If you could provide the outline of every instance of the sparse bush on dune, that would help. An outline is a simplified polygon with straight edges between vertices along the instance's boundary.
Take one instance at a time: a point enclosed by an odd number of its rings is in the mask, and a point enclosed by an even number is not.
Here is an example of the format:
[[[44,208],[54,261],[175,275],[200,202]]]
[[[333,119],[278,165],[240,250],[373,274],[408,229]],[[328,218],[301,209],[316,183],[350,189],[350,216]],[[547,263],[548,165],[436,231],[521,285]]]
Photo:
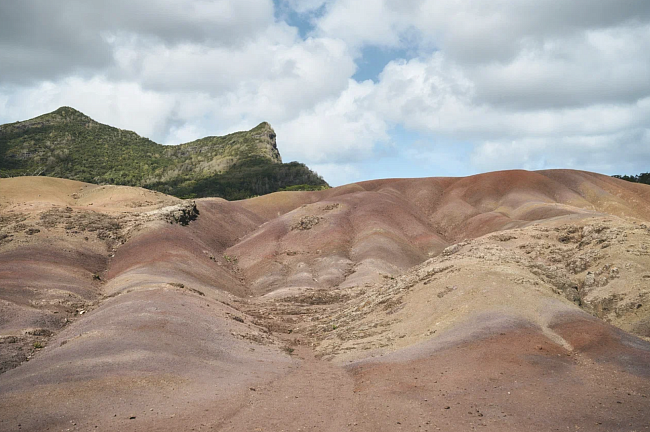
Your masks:
[[[636,183],[649,184],[650,184],[650,172],[645,172],[647,173],[642,173],[638,175],[614,175],[613,177],[632,182]]]

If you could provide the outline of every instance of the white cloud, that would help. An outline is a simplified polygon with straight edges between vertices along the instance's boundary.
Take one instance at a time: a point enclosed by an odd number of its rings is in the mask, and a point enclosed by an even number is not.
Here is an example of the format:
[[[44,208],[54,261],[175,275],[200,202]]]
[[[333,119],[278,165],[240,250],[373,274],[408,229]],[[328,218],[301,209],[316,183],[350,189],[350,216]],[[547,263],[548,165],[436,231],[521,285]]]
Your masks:
[[[320,103],[311,110],[304,111],[297,117],[288,122],[279,124],[275,128],[282,142],[282,146],[291,157],[321,164],[329,162],[357,161],[371,157],[376,143],[388,140],[387,124],[368,104],[368,98],[375,89],[371,81],[360,83],[350,79],[348,88],[338,97]]]
[[[239,47],[210,47],[198,44],[188,44],[169,47],[162,44],[151,44],[138,40],[127,43],[115,42],[120,75],[139,83],[144,87],[163,92],[191,91],[205,93],[218,100],[221,104],[242,116],[262,117],[269,121],[279,121],[295,115],[302,109],[310,108],[323,99],[339,93],[346,88],[348,79],[354,72],[356,67],[344,44],[338,40],[324,38],[299,40],[294,31],[285,26],[279,26],[268,31],[264,36]]]
[[[497,106],[504,105],[513,109],[562,108],[569,106],[583,106],[596,103],[626,103],[650,94],[650,25],[643,26],[621,27],[587,31],[574,37],[549,39],[541,45],[523,46],[517,56],[507,63],[493,62],[475,67],[464,68],[476,84],[478,102],[484,102]]]
[[[467,77],[462,68],[448,61],[441,52],[435,54],[426,62],[420,59],[391,63],[386,67],[368,98],[373,100],[366,105],[374,108],[377,117],[450,141],[457,140],[474,142],[477,147],[470,161],[477,171],[519,167],[532,168],[552,166],[597,169],[607,168],[606,172],[616,171],[616,166],[631,165],[641,160],[650,161],[650,152],[638,152],[633,149],[648,145],[644,133],[650,123],[650,96],[640,100],[616,103],[581,104],[571,107],[544,108],[521,110],[508,105],[487,104],[477,97],[479,85]]]
[[[31,117],[68,104],[103,122],[130,129],[161,142],[173,143],[250,128],[265,120],[275,127],[282,156],[322,167],[324,175],[344,179],[360,175],[359,164],[375,161],[387,145],[411,158],[438,161],[443,154],[454,167],[462,164],[454,143],[463,142],[463,155],[472,154],[467,163],[474,171],[507,168],[561,166],[619,172],[618,167],[638,167],[649,164],[648,127],[650,123],[650,3],[645,0],[523,0],[515,2],[477,0],[284,0],[281,4],[314,25],[314,32],[303,38],[297,28],[282,21],[285,10],[275,10],[271,0],[214,1],[192,0],[120,0],[116,3],[64,0],[64,8],[30,0],[13,4],[0,4],[0,61],[5,67],[0,78],[0,120],[13,121]],[[401,48],[414,55],[411,60],[392,59],[375,81],[357,82],[352,78],[366,46]],[[429,137],[417,148],[390,133],[396,126]]]
[[[328,183],[333,186],[337,186],[352,183],[360,180],[361,172],[354,164],[344,163],[332,163],[320,164],[316,163],[310,165],[310,168],[327,180]]]
[[[398,26],[398,22],[392,14],[390,9],[384,0],[372,0],[352,1],[340,1],[332,3],[325,14],[318,22],[319,33],[327,36],[340,38],[350,45],[356,47],[365,43],[369,43],[387,46],[396,46],[399,42],[399,34],[401,30]]]
[[[190,43],[198,43],[210,46],[235,46],[256,38],[270,26],[275,25],[273,0],[117,0],[109,2],[86,0],[63,0],[55,2],[46,2],[35,0],[23,0],[16,2],[0,2],[0,62],[3,66],[2,82],[29,83],[41,79],[53,80],[73,74],[90,74],[104,71],[114,65],[110,43],[114,37],[135,36],[161,42],[168,46]]]
[[[480,85],[468,77],[463,69],[446,59],[443,53],[439,52],[432,55],[426,62],[421,59],[408,61],[392,62],[386,66],[372,93],[373,101],[370,105],[380,113],[381,117],[417,130],[443,134],[460,138],[479,140],[502,136],[506,137],[575,134],[602,134],[641,126],[648,123],[650,113],[647,102],[650,95],[641,100],[632,100],[627,103],[609,103],[605,97],[605,103],[583,104],[572,107],[541,108],[524,110],[513,109],[510,104],[500,105],[487,103],[477,96],[480,92]]]
[[[379,119],[449,141],[471,141],[476,147],[471,162],[477,170],[519,167],[568,166],[617,171],[615,166],[633,165],[639,157],[647,163],[650,155],[634,150],[647,144],[644,139],[650,119],[648,104],[650,97],[650,3],[637,1],[624,3],[609,0],[565,2],[557,0],[542,2],[528,0],[512,4],[483,0],[454,1],[446,0],[409,2],[397,13],[393,13],[394,2],[375,0],[363,1],[340,0],[332,5],[317,24],[321,35],[338,34],[353,46],[370,44],[389,47],[405,43],[404,35],[417,29],[420,55],[410,61],[396,60],[389,63],[366,98],[364,109],[370,108]]]
[[[515,168],[534,169],[559,168],[589,169],[601,172],[636,172],[647,171],[647,162],[650,158],[650,128],[641,128],[628,131],[604,135],[587,135],[535,138],[525,138],[508,142],[504,141],[487,141],[477,146],[471,156],[472,164],[482,170],[490,170],[497,166],[501,169]]]
[[[0,110],[0,117],[11,115],[18,119],[25,119],[55,110],[61,106],[72,106],[98,121],[125,129],[134,130],[143,135],[150,137],[156,135],[173,108],[173,99],[168,95],[143,90],[138,84],[127,82],[111,82],[99,76],[88,80],[72,77],[56,82],[44,82],[36,86],[18,89],[11,91],[4,105]],[[0,94],[4,91],[0,87]]]
[[[349,77],[355,72],[356,66],[345,44],[338,39],[324,38],[299,39],[297,30],[282,22],[271,20],[261,28],[248,33],[248,37],[229,44],[227,39],[202,41],[179,38],[170,45],[162,37],[151,37],[151,33],[115,32],[101,36],[111,49],[115,62],[102,73],[47,80],[35,85],[16,86],[0,80],[0,95],[7,97],[6,107],[0,110],[0,120],[12,121],[33,117],[63,105],[70,105],[101,121],[123,128],[128,128],[161,142],[171,143],[240,130],[247,130],[264,120],[274,124],[294,120],[304,111],[309,111],[322,101],[335,97],[347,88]],[[188,20],[208,3],[200,2],[189,12],[180,13],[179,21]],[[200,24],[217,12],[213,11],[198,20]],[[247,0],[248,5],[267,3],[254,0]],[[235,15],[243,10],[240,6],[232,6],[235,10]],[[247,16],[243,20],[247,23],[251,18]],[[167,10],[165,16],[171,19]]]

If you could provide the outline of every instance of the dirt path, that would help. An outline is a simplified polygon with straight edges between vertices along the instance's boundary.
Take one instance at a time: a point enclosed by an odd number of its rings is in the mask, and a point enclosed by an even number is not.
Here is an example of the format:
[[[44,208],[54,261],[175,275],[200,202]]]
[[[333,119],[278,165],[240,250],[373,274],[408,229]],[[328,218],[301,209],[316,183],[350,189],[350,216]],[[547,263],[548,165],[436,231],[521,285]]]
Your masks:
[[[352,430],[354,418],[354,404],[353,381],[349,373],[335,364],[315,358],[311,349],[303,346],[298,346],[293,354],[302,360],[300,366],[294,371],[266,386],[250,389],[251,395],[249,405],[224,422],[219,430],[226,431],[330,431],[335,432]]]

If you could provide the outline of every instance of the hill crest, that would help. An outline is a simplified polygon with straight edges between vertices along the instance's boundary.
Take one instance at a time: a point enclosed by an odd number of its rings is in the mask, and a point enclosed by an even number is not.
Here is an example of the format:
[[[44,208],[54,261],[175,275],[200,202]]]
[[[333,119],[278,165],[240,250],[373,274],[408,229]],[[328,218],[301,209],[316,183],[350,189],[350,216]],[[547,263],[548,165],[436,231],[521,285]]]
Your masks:
[[[0,126],[0,178],[27,175],[44,175],[100,184],[112,184],[144,187],[173,195],[187,197],[218,196],[228,199],[239,199],[272,192],[289,187],[312,189],[327,187],[327,183],[303,164],[295,162],[284,165],[277,146],[276,133],[268,122],[262,122],[251,130],[237,132],[222,136],[211,136],[178,145],[162,145],[131,131],[121,129],[100,123],[71,107],[62,107],[52,112],[30,119]]]

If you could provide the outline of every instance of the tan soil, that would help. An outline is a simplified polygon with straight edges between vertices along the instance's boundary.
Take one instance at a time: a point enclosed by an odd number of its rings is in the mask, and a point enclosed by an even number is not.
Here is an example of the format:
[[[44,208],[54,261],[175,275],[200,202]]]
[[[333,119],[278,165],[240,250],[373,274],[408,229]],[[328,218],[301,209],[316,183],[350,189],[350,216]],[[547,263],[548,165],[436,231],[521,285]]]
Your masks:
[[[210,199],[197,200],[198,219],[179,220],[193,204],[138,188],[92,185],[51,178],[0,179],[0,430],[134,430],[366,431],[567,430],[628,431],[649,429],[650,363],[650,188],[586,172],[560,170],[535,172],[508,171],[463,178],[396,179],[370,181],[317,192],[278,193],[239,202]]]

